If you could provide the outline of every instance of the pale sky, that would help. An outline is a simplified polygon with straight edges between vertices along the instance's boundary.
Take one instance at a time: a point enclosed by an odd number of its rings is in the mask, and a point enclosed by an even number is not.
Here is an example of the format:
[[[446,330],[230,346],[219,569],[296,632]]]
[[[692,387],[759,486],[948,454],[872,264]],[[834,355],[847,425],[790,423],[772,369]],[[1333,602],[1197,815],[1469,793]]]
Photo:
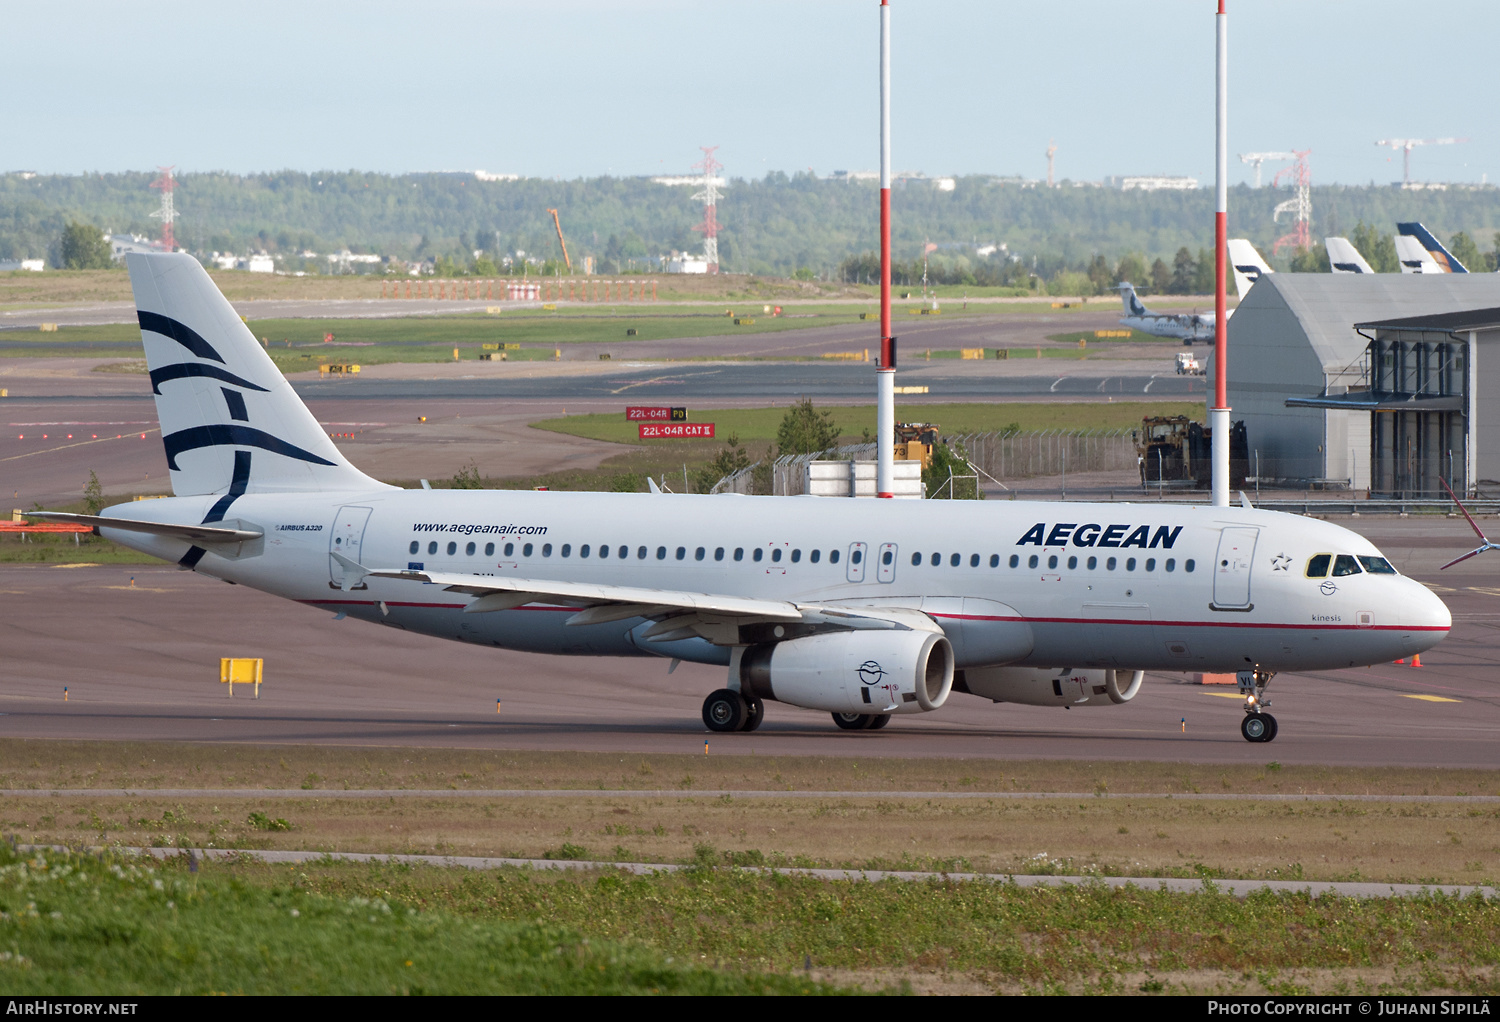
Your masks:
[[[560,178],[682,172],[713,143],[730,176],[758,177],[769,171],[876,169],[878,12],[874,0],[435,0],[431,2],[12,0],[6,4],[7,127],[0,135],[0,169],[64,173],[135,170],[173,163],[183,171],[481,169]],[[1090,180],[1111,174],[1184,173],[1212,182],[1214,0],[1035,0],[893,0],[893,153],[897,170],[1044,176],[1047,140],[1056,139],[1058,176]],[[1500,5],[1470,0],[1414,5],[1403,0],[1230,0],[1232,182],[1251,178],[1238,152],[1310,148],[1314,184],[1399,181],[1401,156],[1373,145],[1381,138],[1471,136],[1469,143],[1416,150],[1412,176],[1421,180],[1500,181],[1500,133],[1489,131],[1495,90],[1488,57],[1500,28]]]

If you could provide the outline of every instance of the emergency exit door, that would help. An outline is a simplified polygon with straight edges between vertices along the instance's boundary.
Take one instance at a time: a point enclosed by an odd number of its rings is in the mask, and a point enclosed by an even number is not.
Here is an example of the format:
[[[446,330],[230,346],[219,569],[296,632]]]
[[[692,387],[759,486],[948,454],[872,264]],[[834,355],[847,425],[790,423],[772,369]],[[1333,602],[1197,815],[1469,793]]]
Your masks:
[[[1227,527],[1222,530],[1214,565],[1214,593],[1211,609],[1248,611],[1254,608],[1251,602],[1251,571],[1259,529],[1246,527]]]
[[[364,534],[372,509],[368,507],[346,506],[338,509],[329,542],[329,558],[330,584],[335,587],[342,586],[345,574],[344,568],[331,555],[335,553],[357,563],[361,563],[361,551]]]

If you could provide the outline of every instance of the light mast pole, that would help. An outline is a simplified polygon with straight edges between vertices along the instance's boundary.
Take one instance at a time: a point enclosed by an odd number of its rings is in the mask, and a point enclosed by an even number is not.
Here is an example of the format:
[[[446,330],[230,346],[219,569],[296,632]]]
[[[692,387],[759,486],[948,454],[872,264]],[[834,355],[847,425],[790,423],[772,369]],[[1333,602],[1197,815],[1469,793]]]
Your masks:
[[[877,497],[890,499],[894,494],[894,380],[896,360],[896,340],[892,335],[891,312],[890,147],[890,9],[888,0],[880,0],[880,252],[881,257],[880,296],[880,326],[881,332],[880,361],[876,370],[877,393]]]
[[[1215,291],[1215,386],[1214,403],[1209,414],[1211,435],[1212,505],[1218,507],[1229,506],[1230,412],[1227,396],[1227,317],[1225,280],[1227,265],[1227,191],[1228,154],[1227,133],[1227,19],[1224,0],[1219,0],[1216,21],[1216,170],[1215,257],[1216,272]]]

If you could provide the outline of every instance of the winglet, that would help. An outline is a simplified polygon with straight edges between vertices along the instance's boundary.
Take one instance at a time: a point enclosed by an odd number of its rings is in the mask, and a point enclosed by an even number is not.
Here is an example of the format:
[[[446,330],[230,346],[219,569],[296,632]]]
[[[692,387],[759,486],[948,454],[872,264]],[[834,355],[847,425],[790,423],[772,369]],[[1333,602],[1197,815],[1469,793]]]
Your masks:
[[[1441,566],[1439,570],[1443,570],[1476,555],[1491,549],[1500,549],[1496,544],[1492,544],[1485,535],[1446,481],[1440,477],[1439,480],[1482,543],[1481,546]]]
[[[1240,490],[1239,493],[1240,504],[1242,508],[1249,509],[1253,509],[1253,505],[1244,490]]]
[[[650,488],[650,492],[654,494],[660,494],[663,492],[653,478],[647,475],[647,480]]]

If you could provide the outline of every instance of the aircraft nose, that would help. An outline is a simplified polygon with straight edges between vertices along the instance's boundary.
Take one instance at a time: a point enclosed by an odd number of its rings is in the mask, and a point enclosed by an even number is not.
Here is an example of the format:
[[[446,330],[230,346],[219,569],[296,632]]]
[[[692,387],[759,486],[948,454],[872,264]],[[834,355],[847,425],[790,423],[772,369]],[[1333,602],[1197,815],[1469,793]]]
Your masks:
[[[1413,639],[1427,640],[1426,646],[1434,645],[1447,635],[1452,625],[1451,612],[1444,602],[1434,593],[1425,586],[1411,579],[1402,579],[1408,591],[1402,594],[1400,617],[1403,624],[1418,631]]]

